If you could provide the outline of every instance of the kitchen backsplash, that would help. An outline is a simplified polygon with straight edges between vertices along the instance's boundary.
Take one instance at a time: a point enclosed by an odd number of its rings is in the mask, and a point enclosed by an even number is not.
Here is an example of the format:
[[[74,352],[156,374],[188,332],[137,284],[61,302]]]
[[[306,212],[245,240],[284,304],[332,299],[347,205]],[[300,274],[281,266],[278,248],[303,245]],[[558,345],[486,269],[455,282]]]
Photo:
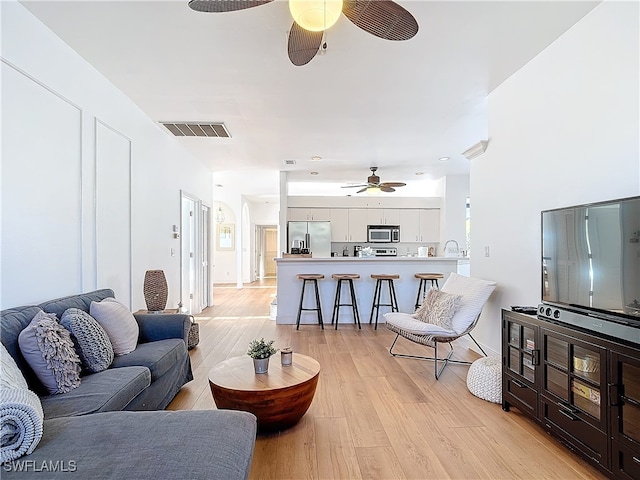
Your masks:
[[[354,246],[370,247],[369,246],[377,248],[392,247],[397,249],[398,256],[417,256],[418,248],[422,246],[429,247],[434,247],[435,251],[435,256],[442,255],[440,251],[438,243],[426,243],[422,244],[410,243],[391,243],[387,244],[379,243],[353,242],[331,242],[331,251],[337,255],[335,256],[344,256],[343,253],[346,248],[349,257],[354,257]]]

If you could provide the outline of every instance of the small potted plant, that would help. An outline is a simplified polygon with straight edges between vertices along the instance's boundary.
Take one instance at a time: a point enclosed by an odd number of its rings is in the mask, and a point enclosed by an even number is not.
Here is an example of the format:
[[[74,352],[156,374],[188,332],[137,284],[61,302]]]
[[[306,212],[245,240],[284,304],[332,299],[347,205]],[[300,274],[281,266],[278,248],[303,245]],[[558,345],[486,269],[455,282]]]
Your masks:
[[[250,342],[247,354],[253,359],[255,372],[256,374],[267,373],[268,370],[269,358],[279,350],[273,347],[274,340],[266,342],[262,337],[260,340],[254,340]]]

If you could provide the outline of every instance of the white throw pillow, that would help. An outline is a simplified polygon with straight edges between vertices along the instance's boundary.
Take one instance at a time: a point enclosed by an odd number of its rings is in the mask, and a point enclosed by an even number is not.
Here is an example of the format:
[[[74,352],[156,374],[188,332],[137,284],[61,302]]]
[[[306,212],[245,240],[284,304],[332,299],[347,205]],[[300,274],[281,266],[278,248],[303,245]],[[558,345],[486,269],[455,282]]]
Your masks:
[[[133,315],[126,306],[112,298],[107,298],[100,302],[91,302],[90,309],[90,314],[105,330],[113,347],[114,354],[117,356],[125,355],[135,350],[138,341],[139,331],[139,327]]]
[[[27,383],[21,371],[13,358],[6,349],[3,344],[0,343],[0,387],[8,389],[16,389],[20,388],[24,389],[28,389]]]
[[[456,273],[451,273],[441,290],[443,292],[461,295],[460,305],[453,317],[451,323],[452,329],[461,334],[476,318],[480,313],[484,305],[493,291],[496,287],[496,282],[460,275]]]

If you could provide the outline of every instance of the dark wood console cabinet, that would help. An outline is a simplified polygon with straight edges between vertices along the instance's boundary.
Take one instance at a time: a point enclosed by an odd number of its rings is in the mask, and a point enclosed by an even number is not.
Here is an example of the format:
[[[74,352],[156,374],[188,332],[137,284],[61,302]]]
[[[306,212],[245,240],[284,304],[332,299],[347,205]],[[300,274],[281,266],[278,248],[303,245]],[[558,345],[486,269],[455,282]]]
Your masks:
[[[503,398],[502,407],[506,412],[513,406],[529,416],[568,447],[587,459],[611,478],[640,480],[640,348],[614,341],[567,326],[508,310],[502,310],[502,357],[503,365],[502,386]]]

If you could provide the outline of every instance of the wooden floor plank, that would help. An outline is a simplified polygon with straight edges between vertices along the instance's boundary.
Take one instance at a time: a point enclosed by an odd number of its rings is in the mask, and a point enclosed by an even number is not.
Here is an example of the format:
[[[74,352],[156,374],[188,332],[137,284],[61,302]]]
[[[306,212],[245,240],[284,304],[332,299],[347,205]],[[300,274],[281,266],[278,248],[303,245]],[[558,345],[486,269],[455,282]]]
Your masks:
[[[275,294],[274,279],[239,288],[234,285],[214,286],[215,305],[196,317],[200,325],[200,344],[190,352],[195,379],[183,387],[168,408],[173,410],[215,408],[208,382],[209,369],[226,358],[245,355],[249,342],[256,338],[274,339],[277,348],[288,347],[319,360],[321,371],[315,398],[309,410],[297,425],[283,432],[258,435],[250,475],[251,479],[417,479],[599,479],[606,478],[594,468],[544,432],[542,428],[516,409],[504,413],[499,405],[486,402],[470,394],[466,386],[467,365],[449,365],[439,380],[434,379],[432,362],[392,357],[388,350],[395,336],[381,324],[377,330],[364,321],[361,330],[349,323],[341,323],[337,331],[328,324],[323,331],[318,324],[301,326],[279,325],[269,318],[270,304]],[[479,357],[465,338],[454,342],[456,358],[472,361]],[[425,347],[404,341],[397,346],[400,352],[423,355],[433,352]],[[330,316],[331,305],[323,306]]]

